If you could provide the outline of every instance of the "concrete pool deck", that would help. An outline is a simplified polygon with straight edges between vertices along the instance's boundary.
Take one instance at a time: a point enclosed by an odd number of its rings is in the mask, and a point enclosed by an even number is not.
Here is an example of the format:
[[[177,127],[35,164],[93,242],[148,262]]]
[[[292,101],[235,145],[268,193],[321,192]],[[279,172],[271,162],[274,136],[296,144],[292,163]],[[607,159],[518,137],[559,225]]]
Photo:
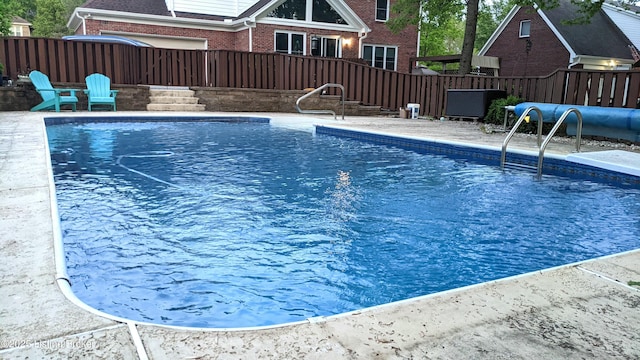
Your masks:
[[[112,319],[99,315],[65,296],[54,258],[54,236],[57,230],[56,210],[51,207],[52,179],[47,158],[43,117],[57,116],[52,113],[0,113],[0,248],[3,254],[0,269],[0,359],[40,358],[95,359],[475,359],[617,359],[640,358],[640,288],[627,284],[640,281],[640,250],[606,257],[330,317],[316,318],[297,324],[258,330],[212,330],[172,328]],[[311,118],[293,114],[259,114],[273,118],[274,124],[307,129],[319,123],[411,136],[499,147],[505,134],[485,133],[474,123],[383,118],[352,118],[336,121],[327,117]],[[640,149],[635,147],[594,144],[584,144],[582,149],[592,161],[605,162],[617,159],[622,166],[640,170]],[[570,142],[551,143],[548,153],[568,156],[575,145]],[[517,136],[510,148],[535,150],[535,137]],[[110,116],[106,113],[79,113],[74,116]],[[120,116],[143,116],[149,113],[116,113]],[[616,150],[603,160],[600,151]],[[620,153],[621,148],[631,152]]]

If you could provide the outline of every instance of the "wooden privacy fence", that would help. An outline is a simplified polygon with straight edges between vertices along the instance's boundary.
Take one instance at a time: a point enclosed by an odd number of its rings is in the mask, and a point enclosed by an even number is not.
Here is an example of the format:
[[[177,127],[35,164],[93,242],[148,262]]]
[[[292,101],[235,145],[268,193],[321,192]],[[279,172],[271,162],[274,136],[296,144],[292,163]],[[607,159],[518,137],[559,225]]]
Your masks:
[[[448,89],[499,89],[528,101],[580,105],[636,108],[640,97],[640,71],[611,71],[559,70],[546,77],[492,77],[468,75],[412,75],[374,68],[360,62],[342,59],[296,56],[273,53],[256,53],[219,50],[182,50],[136,47],[129,45],[66,41],[59,39],[9,37],[1,39],[0,60],[5,66],[5,76],[16,79],[18,74],[27,74],[31,70],[39,70],[49,76],[52,82],[65,83],[82,83],[87,75],[97,72],[110,77],[114,84],[245,88],[287,90],[299,90],[318,87],[326,83],[338,83],[344,86],[346,99],[389,109],[397,109],[409,103],[419,103],[423,114],[436,117],[444,115]]]

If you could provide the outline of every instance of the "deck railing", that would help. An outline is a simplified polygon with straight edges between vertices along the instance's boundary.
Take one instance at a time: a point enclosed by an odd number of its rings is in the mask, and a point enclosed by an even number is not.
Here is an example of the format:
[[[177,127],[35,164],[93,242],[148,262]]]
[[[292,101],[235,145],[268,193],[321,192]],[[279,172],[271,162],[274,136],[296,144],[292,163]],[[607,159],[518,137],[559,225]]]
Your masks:
[[[298,56],[274,53],[256,53],[221,50],[182,50],[134,47],[129,45],[77,42],[45,38],[1,37],[0,60],[5,66],[5,75],[15,80],[18,74],[26,74],[31,70],[39,70],[49,76],[52,82],[65,83],[82,83],[87,75],[96,72],[109,76],[114,84],[131,84],[202,87],[220,87],[295,90],[318,87],[326,83],[338,83],[344,85],[346,99],[395,110],[409,103],[419,103],[422,114],[438,117],[444,114],[448,89],[499,89],[528,101],[580,105],[636,108],[640,97],[640,71],[559,70],[546,77],[492,77],[469,75],[413,75],[374,68],[360,62],[342,59]]]

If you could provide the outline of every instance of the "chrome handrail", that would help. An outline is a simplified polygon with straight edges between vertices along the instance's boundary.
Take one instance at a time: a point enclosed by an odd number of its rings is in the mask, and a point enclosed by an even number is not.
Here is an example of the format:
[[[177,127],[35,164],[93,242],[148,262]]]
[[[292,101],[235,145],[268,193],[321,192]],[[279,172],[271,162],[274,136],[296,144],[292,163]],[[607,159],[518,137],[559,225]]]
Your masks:
[[[540,147],[539,152],[537,175],[538,178],[541,178],[542,174],[543,158],[546,147],[550,141],[552,137],[570,113],[575,112],[578,120],[577,128],[576,133],[576,152],[580,152],[583,118],[581,112],[576,108],[568,108],[562,115],[551,130]]]
[[[503,142],[502,146],[501,159],[501,167],[503,170],[505,165],[506,159],[506,152],[507,146],[509,142],[516,132],[519,127],[526,118],[528,114],[532,111],[536,111],[538,118],[538,124],[537,143],[540,148],[542,141],[542,134],[543,116],[541,110],[535,106],[531,106],[526,109],[514,125],[512,129]]]
[[[312,114],[332,114],[336,120],[336,113],[332,110],[302,110],[299,105],[301,101],[312,95],[325,89],[328,87],[336,87],[341,89],[342,109],[342,118],[344,121],[345,107],[345,103],[344,92],[345,94],[344,86],[340,84],[331,83],[327,83],[300,97],[296,102],[295,107],[299,113]]]

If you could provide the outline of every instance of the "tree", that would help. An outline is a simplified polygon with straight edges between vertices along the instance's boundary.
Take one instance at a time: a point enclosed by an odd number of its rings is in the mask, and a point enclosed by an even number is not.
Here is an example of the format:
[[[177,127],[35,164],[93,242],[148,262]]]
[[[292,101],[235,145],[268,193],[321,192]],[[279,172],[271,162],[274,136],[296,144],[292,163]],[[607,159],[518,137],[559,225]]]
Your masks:
[[[37,10],[36,15],[33,21],[33,33],[35,36],[48,37],[60,37],[69,33],[69,30],[66,26],[67,17],[65,8],[62,0],[36,0],[36,6]]]
[[[468,0],[467,3],[466,17],[465,32],[461,54],[460,67],[458,73],[461,74],[466,74],[470,72],[472,67],[471,63],[472,59],[477,28],[478,14],[479,4],[480,0]]]
[[[9,35],[11,24],[12,15],[9,8],[9,3],[7,2],[0,2],[0,35]]]
[[[512,9],[515,4],[515,0],[493,0],[489,3],[481,3],[478,15],[477,29],[474,49],[478,50],[486,43],[497,28],[502,20],[507,16],[508,12]]]

